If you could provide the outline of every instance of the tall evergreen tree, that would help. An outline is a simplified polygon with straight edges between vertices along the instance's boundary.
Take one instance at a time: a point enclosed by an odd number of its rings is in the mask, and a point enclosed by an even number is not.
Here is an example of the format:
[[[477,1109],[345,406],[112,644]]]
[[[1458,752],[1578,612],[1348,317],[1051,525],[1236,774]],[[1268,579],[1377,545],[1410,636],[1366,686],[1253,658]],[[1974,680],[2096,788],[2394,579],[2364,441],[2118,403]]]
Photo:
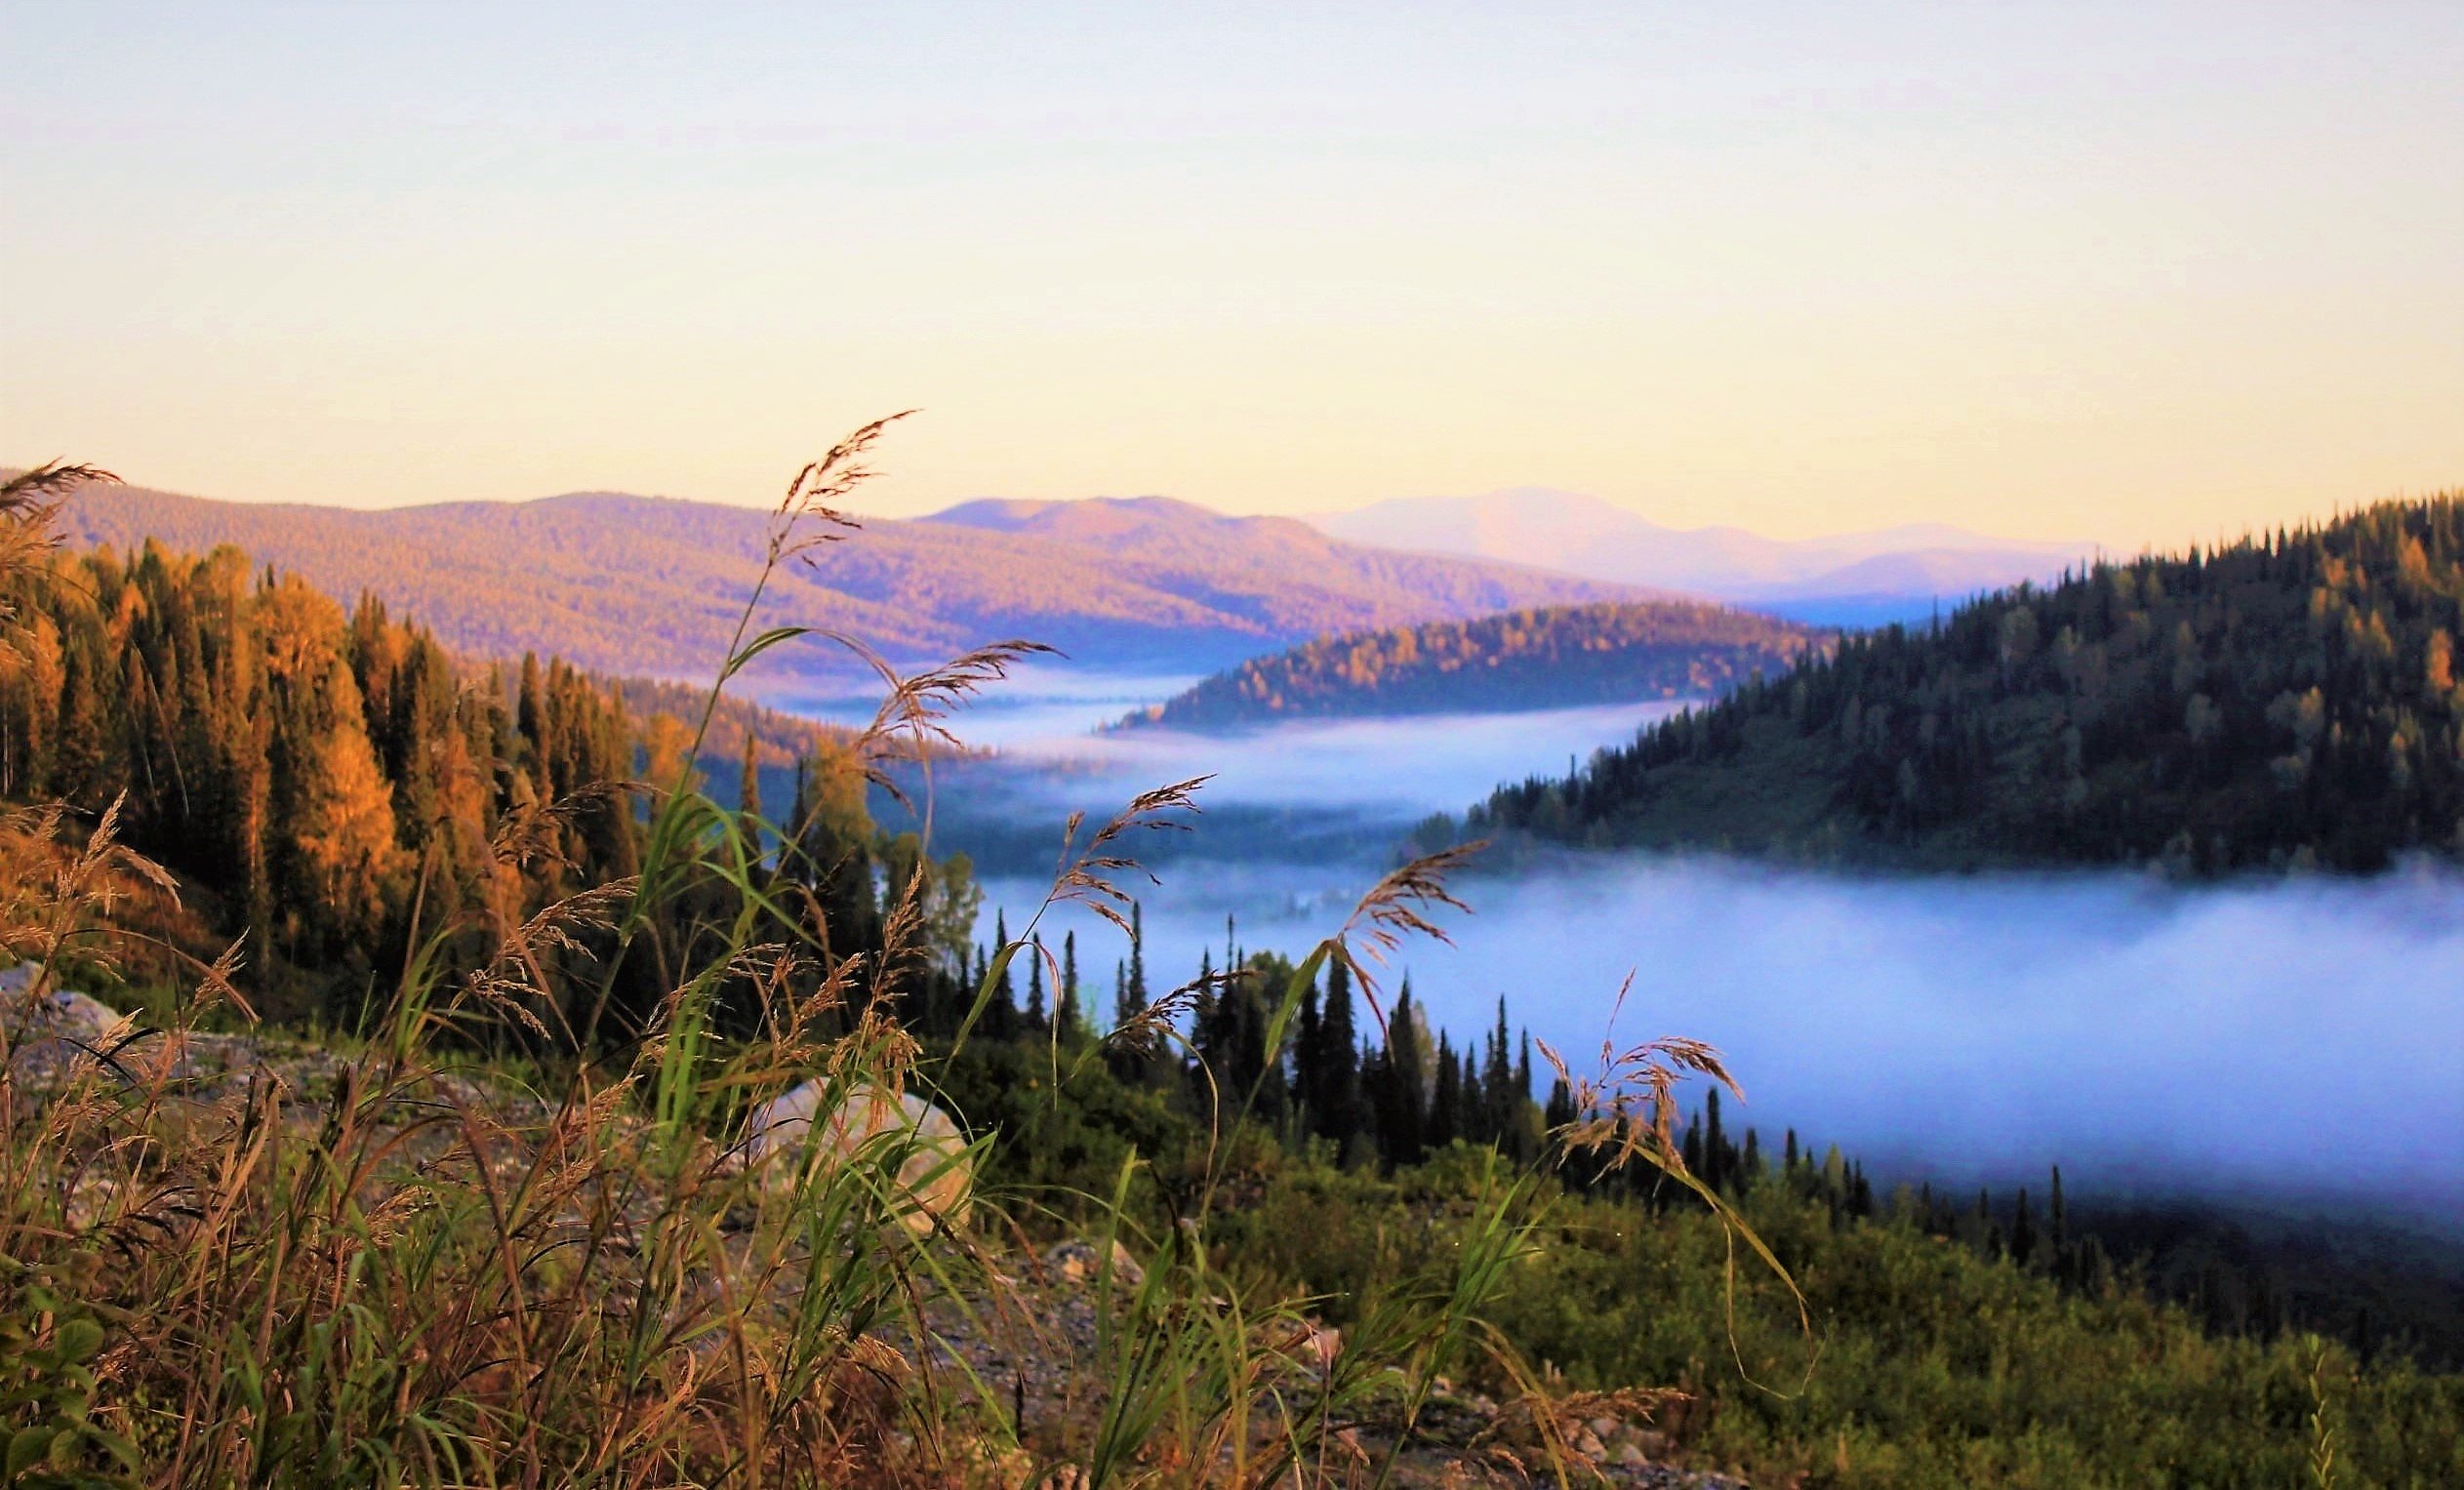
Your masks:
[[[1025,953],[1030,968],[1025,1022],[1030,1030],[1046,1028],[1046,1003],[1044,982],[1045,951],[1038,934],[1031,937]]]
[[[1424,1140],[1429,1148],[1439,1148],[1459,1138],[1467,1137],[1463,1126],[1468,1107],[1461,1069],[1446,1033],[1441,1030],[1438,1034],[1434,1085]]]
[[[1085,1032],[1085,1021],[1081,1001],[1078,965],[1073,929],[1065,934],[1057,1021],[1059,1028],[1066,1038],[1075,1038]]]
[[[1380,1150],[1391,1165],[1418,1164],[1426,1152],[1424,1135],[1428,1107],[1427,1090],[1431,1054],[1425,1047],[1426,1029],[1406,980],[1398,992],[1395,1007],[1388,1022],[1388,1036],[1379,1067],[1378,1089],[1373,1095]]]

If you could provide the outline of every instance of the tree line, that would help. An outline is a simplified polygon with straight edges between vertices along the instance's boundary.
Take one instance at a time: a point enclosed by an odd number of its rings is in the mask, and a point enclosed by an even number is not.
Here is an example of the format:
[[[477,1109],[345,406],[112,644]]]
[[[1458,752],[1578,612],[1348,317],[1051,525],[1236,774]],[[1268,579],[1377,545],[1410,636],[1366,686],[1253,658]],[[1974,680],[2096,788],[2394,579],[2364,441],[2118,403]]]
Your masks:
[[[649,806],[666,791],[698,786],[722,740],[744,752],[738,809],[759,817],[755,763],[794,749],[795,795],[787,819],[760,830],[773,852],[740,880],[686,885],[661,905],[655,944],[676,951],[758,896],[809,906],[822,965],[882,948],[880,879],[923,883],[923,946],[893,979],[902,999],[952,999],[974,912],[965,861],[932,863],[912,839],[883,839],[864,810],[865,769],[842,739],[817,727],[788,730],[762,711],[721,708],[697,751],[695,727],[666,708],[637,719],[620,691],[554,658],[473,665],[369,596],[348,610],[295,577],[258,568],[236,547],[186,556],[150,543],[131,554],[95,549],[7,577],[0,603],[17,617],[0,667],[0,802],[63,802],[93,821],[118,801],[121,838],[179,876],[184,911],[174,927],[196,952],[241,938],[249,985],[271,1001],[265,1013],[355,1026],[387,994],[416,948],[442,935],[444,959],[476,963],[503,934],[571,896],[626,882],[640,866]],[[619,1033],[664,993],[655,956],[605,971],[598,1010],[556,1011],[574,1032],[610,1015]],[[542,953],[586,964],[605,945],[586,927]],[[660,705],[690,705],[652,686],[633,692]],[[747,1023],[758,1012],[722,1001],[728,1018]]]
[[[1808,854],[1876,852],[1956,862],[2149,862],[2206,875],[2254,868],[2377,869],[2406,851],[2464,852],[2464,679],[2455,651],[2464,627],[2464,501],[2449,495],[2376,504],[2334,520],[2175,555],[2091,565],[2043,589],[2026,584],[1965,603],[1930,625],[1865,632],[1647,731],[1565,779],[1535,778],[1501,789],[1447,831],[1594,844],[1701,845]]]
[[[1604,602],[1512,611],[1466,621],[1445,621],[1325,636],[1214,675],[1163,704],[1131,716],[1125,724],[1203,729],[1268,722],[1285,717],[1494,710],[1718,695],[1749,678],[1777,672],[1823,644],[1824,633],[1776,618],[1697,602]]]

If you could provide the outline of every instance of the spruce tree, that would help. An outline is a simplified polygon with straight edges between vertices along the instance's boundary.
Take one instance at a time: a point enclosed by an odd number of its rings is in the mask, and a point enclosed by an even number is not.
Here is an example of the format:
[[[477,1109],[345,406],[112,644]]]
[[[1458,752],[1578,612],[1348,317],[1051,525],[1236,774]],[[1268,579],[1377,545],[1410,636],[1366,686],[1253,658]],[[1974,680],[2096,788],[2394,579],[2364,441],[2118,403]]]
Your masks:
[[[1460,1068],[1446,1034],[1441,1030],[1438,1036],[1434,1088],[1424,1141],[1432,1149],[1442,1148],[1456,1139],[1467,1136],[1463,1129],[1466,1105]]]
[[[1016,1036],[1018,1023],[1014,977],[1015,955],[1006,927],[1005,910],[996,911],[996,927],[991,958],[999,966],[999,974],[983,1019],[987,1037],[994,1039],[1007,1039]]]
[[[2051,1167],[2049,1198],[2049,1210],[2050,1243],[2057,1269],[2067,1262],[2068,1249],[2066,1207],[2060,1169],[2057,1164]]]
[[[1513,1051],[1504,996],[1498,999],[1496,1027],[1488,1036],[1477,1087],[1477,1105],[1480,1115],[1477,1139],[1495,1144],[1506,1137],[1519,1104],[1513,1089]]]
[[[1143,955],[1143,910],[1140,904],[1133,901],[1131,910],[1131,933],[1128,971],[1128,990],[1134,1009],[1143,1010],[1147,1007],[1150,996]]]
[[[1419,1163],[1425,1154],[1424,1132],[1428,1109],[1423,1027],[1406,980],[1399,991],[1394,1013],[1389,1019],[1388,1037],[1380,1067],[1380,1090],[1375,1097],[1380,1147],[1389,1163],[1402,1167]]]
[[[1025,1026],[1031,1031],[1046,1028],[1046,1005],[1044,986],[1045,953],[1038,932],[1031,939],[1025,952],[1030,966],[1028,1000],[1025,1010]]]
[[[1315,1132],[1324,1112],[1324,1100],[1321,1089],[1325,1064],[1324,1033],[1318,986],[1313,979],[1303,990],[1295,1022],[1296,1029],[1293,1041],[1293,1099],[1300,1108],[1307,1131]]]
[[[1324,1057],[1319,1078],[1323,1109],[1318,1130],[1341,1146],[1349,1146],[1373,1126],[1364,1095],[1359,1041],[1355,1025],[1350,966],[1338,957],[1329,963],[1322,1012],[1321,1049]]]
[[[1078,967],[1073,929],[1065,934],[1060,994],[1058,1000],[1058,1026],[1065,1038],[1074,1038],[1084,1032],[1084,1019],[1081,1007]]]
[[[1725,1141],[1722,1129],[1719,1093],[1716,1086],[1708,1090],[1701,1176],[1707,1185],[1715,1188],[1722,1188],[1726,1179]]]

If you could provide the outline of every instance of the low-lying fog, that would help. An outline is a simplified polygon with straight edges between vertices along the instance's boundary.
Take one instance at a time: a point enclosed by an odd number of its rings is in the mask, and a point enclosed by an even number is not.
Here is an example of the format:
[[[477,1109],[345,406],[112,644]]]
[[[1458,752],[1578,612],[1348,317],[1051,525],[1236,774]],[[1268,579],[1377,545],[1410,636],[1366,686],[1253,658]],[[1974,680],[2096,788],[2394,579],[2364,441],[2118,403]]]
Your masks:
[[[1050,813],[1055,822],[1074,807],[1100,816],[1142,789],[1171,782],[1212,776],[1201,799],[1208,808],[1313,806],[1409,825],[1435,811],[1457,811],[1503,781],[1559,772],[1603,745],[1629,740],[1644,725],[1682,706],[1666,701],[1511,713],[1302,721],[1228,737],[1146,727],[1103,733],[1102,728],[1198,680],[1179,675],[1091,674],[1030,665],[955,712],[951,727],[967,745],[997,750],[1007,763],[1030,769],[1008,774],[1002,785],[1010,811]],[[813,717],[855,725],[871,720],[876,698],[789,691],[773,692],[764,702]]]
[[[2130,873],[1891,880],[1771,870],[1724,860],[1608,857],[1533,874],[1461,881],[1474,914],[1445,917],[1456,946],[1413,945],[1395,961],[1435,1022],[1464,1037],[1489,1027],[1502,992],[1513,1016],[1581,1067],[1596,1063],[1621,982],[1635,981],[1613,1033],[1622,1043],[1666,1033],[1706,1038],[1726,1052],[1751,1100],[1739,1122],[1838,1144],[1881,1174],[2027,1184],[2058,1161],[2073,1188],[2347,1201],[2464,1226],[2464,880],[2448,873],[2181,889]],[[1374,872],[1366,868],[1182,861],[1144,896],[1151,985],[1159,990],[1193,975],[1203,946],[1221,966],[1229,912],[1244,946],[1301,951],[1336,928]],[[1118,935],[1067,906],[1045,921],[1047,942],[1075,927],[1093,1004],[1109,1003]],[[1018,928],[1042,886],[1006,876],[987,888]]]
[[[1617,1039],[1678,1033],[1712,1040],[1727,1053],[1751,1099],[1739,1121],[1838,1143],[1880,1175],[2032,1184],[2054,1161],[2075,1188],[2356,1202],[2464,1228],[2464,876],[2426,869],[2384,878],[2172,886],[2130,872],[1891,879],[1772,869],[1716,858],[1587,856],[1555,868],[1462,881],[1475,914],[1448,917],[1457,945],[1410,946],[1397,962],[1436,1021],[1462,1036],[1486,1028],[1503,992],[1515,1020],[1579,1063],[1596,1060],[1621,982],[1635,975]],[[1211,770],[1219,835],[1244,808],[1344,816],[1395,828],[1624,738],[1670,705],[1297,725],[1228,739],[1135,731],[1093,740],[1082,732],[1164,692],[1163,680],[1111,680],[1009,702],[999,744],[1018,767],[1002,789],[1014,811],[1105,810],[1139,788]],[[1391,860],[1226,833],[1211,859],[1205,820],[1145,897],[1151,986],[1158,991],[1194,974],[1202,946],[1221,960],[1228,913],[1243,946],[1298,952],[1334,929]],[[1086,913],[1062,909],[1044,922],[1048,944],[1076,928],[1092,1005],[1108,1013],[1118,937]],[[1017,929],[1043,895],[1040,877],[989,874],[984,934],[1000,907]]]

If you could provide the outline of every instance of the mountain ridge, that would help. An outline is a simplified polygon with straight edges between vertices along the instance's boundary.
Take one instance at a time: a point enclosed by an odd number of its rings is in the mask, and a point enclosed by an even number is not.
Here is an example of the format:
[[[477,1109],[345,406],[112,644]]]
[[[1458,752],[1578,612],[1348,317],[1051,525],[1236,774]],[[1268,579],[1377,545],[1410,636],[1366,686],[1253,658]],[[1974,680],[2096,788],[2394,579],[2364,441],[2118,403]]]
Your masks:
[[[1058,646],[1083,666],[1211,669],[1328,631],[1474,616],[1520,607],[1639,597],[1636,588],[1523,567],[1367,548],[1290,523],[1258,530],[1207,513],[1214,522],[1132,523],[1099,543],[921,520],[873,518],[777,576],[760,624],[810,625],[854,636],[903,665],[939,660],[990,641],[1017,635]],[[420,617],[451,647],[479,657],[553,651],[593,671],[679,679],[706,677],[718,661],[760,562],[770,514],[763,509],[627,493],[573,492],[523,503],[457,502],[380,509],[221,501],[144,488],[96,485],[80,490],[61,520],[70,544],[136,548],[149,539],[199,551],[226,542],[346,601],[365,591]],[[852,659],[802,651],[793,669],[809,675],[858,670]]]
[[[1772,539],[1730,524],[1688,529],[1666,526],[1596,496],[1545,487],[1515,487],[1470,497],[1398,498],[1310,519],[1319,530],[1339,539],[1454,555],[1494,557],[1510,549],[1525,562],[1590,578],[1664,588],[1815,620],[1847,619],[1799,613],[1844,599],[1874,603],[1908,619],[1922,614],[1935,599],[1953,599],[2025,580],[2042,581],[2096,552],[2094,543],[2003,539],[1942,523],[1917,523],[1798,540]],[[1926,555],[1922,569],[1893,575],[1875,561]]]
[[[2056,586],[2003,588],[1953,610],[1936,625],[1867,632],[1599,755],[1567,779],[1535,778],[1501,789],[1468,815],[1466,831],[1592,845],[1720,849],[1822,861],[1869,859],[1951,867],[2133,863],[2201,875],[2314,868],[2377,871],[2411,854],[2464,855],[2464,493],[2375,504],[2325,523],[2080,571]]]
[[[1250,660],[1121,720],[1114,728],[1159,727],[1205,731],[1236,730],[1293,719],[1449,713],[1482,713],[1718,696],[1746,680],[1778,672],[1829,639],[1827,632],[1764,615],[1702,602],[1650,601],[1545,608],[1319,638],[1281,653]]]

